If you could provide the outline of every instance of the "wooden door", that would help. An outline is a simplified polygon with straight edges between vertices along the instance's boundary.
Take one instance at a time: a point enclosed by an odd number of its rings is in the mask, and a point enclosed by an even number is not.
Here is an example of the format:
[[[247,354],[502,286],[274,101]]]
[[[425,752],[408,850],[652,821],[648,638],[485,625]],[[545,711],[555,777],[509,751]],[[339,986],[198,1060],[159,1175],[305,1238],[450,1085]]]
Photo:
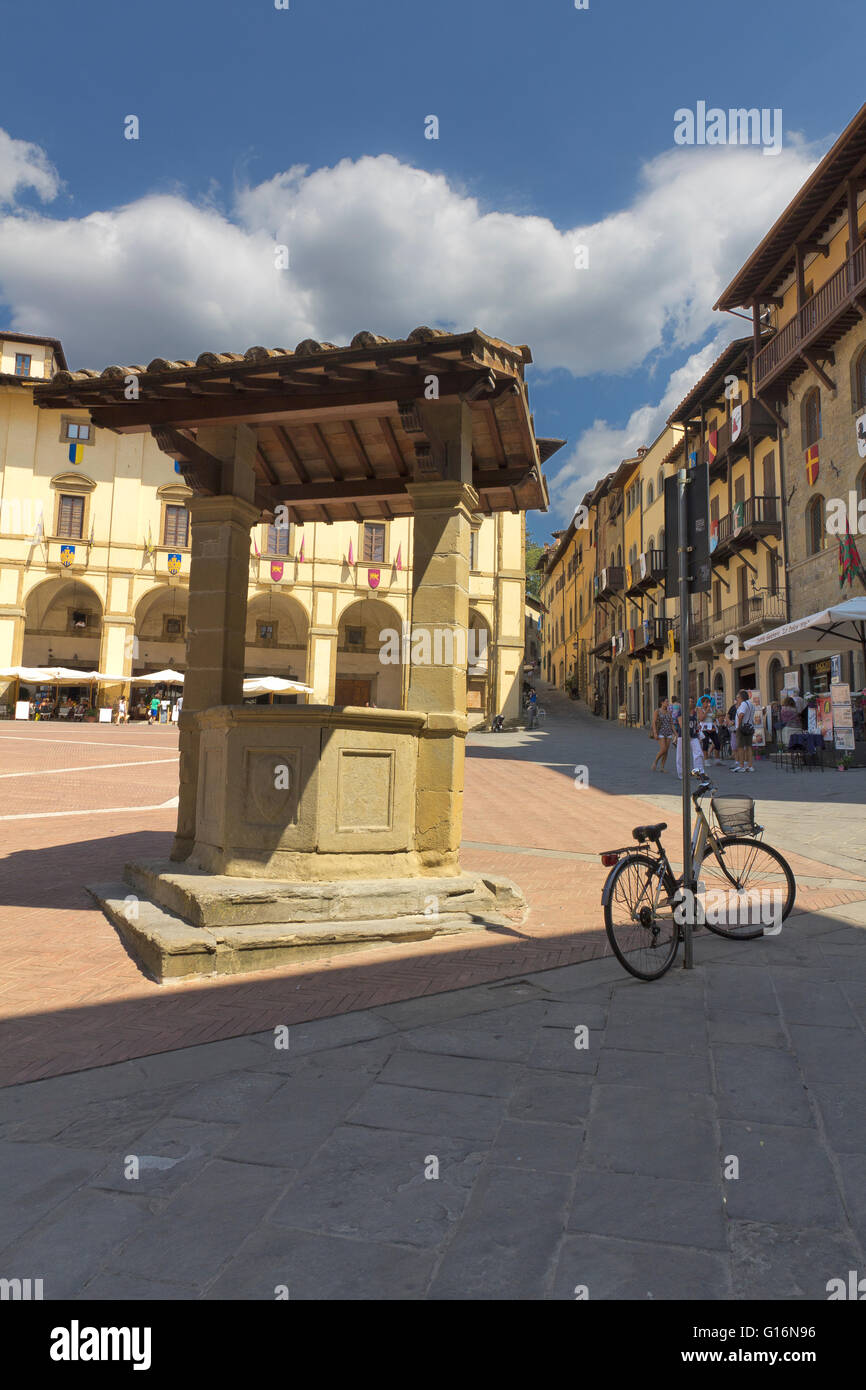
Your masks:
[[[337,677],[335,685],[335,706],[365,706],[371,700],[371,681],[357,678],[345,678]]]

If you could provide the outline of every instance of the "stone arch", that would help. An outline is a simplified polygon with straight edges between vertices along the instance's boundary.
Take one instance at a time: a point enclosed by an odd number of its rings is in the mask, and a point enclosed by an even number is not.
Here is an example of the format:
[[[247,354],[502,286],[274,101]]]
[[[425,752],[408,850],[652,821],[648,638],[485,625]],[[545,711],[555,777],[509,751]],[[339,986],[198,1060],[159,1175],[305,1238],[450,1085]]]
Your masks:
[[[388,600],[371,597],[352,600],[340,612],[338,623],[336,663],[335,704],[365,704],[369,701],[378,707],[398,709],[403,705],[404,662],[403,616]]]
[[[148,671],[169,668],[184,671],[186,662],[188,591],[184,585],[154,585],[143,593],[134,606],[133,619],[132,675],[137,675]]]
[[[274,675],[307,683],[309,632],[309,615],[304,604],[292,594],[283,592],[275,585],[269,590],[251,597],[247,609],[245,639],[245,668],[248,675]]]
[[[471,723],[503,711],[493,709],[493,701],[495,697],[492,652],[492,631],[487,619],[479,610],[469,607],[469,632],[467,646],[467,688],[466,695],[467,715]]]
[[[60,575],[36,584],[27,594],[25,600],[24,635],[21,664],[27,666],[60,665],[95,671],[99,664],[103,623],[103,601],[94,587],[74,576]]]

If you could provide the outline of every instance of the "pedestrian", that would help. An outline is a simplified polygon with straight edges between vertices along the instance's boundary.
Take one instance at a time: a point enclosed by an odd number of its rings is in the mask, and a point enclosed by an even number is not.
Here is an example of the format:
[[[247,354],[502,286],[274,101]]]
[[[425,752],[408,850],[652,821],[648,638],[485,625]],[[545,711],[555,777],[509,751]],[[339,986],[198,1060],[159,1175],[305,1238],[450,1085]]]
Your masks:
[[[698,736],[700,719],[695,708],[695,701],[690,699],[690,708],[687,716],[683,718],[681,707],[676,705],[677,713],[675,717],[675,730],[677,734],[676,761],[678,777],[682,780],[683,775],[682,758],[683,739],[687,727],[690,744],[692,769],[703,773],[705,769],[704,760],[700,740]]]
[[[528,728],[531,729],[537,727],[538,719],[538,713],[537,692],[533,686],[530,690],[528,704]]]
[[[154,694],[150,701],[148,709],[148,721],[150,725],[157,722],[159,716],[160,702],[158,695]]]
[[[707,760],[719,759],[721,750],[720,738],[717,727],[717,715],[714,698],[706,696],[701,701],[700,712],[700,731],[702,750]]]
[[[664,772],[667,757],[674,734],[673,723],[667,695],[663,696],[653,716],[652,727],[650,737],[658,741],[660,746],[651,770]]]
[[[128,722],[127,705],[126,697],[123,695],[119,697],[117,704],[117,724],[124,724]]]
[[[737,744],[736,754],[737,762],[731,772],[754,773],[752,746],[754,734],[755,706],[751,703],[747,690],[743,689],[738,692],[738,702],[735,715],[735,725]]]

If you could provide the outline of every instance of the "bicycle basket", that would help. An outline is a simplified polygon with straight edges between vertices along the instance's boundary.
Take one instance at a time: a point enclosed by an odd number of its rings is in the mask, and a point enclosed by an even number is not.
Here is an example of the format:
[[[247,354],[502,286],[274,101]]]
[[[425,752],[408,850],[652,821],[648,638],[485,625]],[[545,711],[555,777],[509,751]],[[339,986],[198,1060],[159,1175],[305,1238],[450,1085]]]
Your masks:
[[[735,796],[712,797],[711,805],[715,818],[722,833],[726,835],[753,835],[757,832],[754,816],[754,802],[752,798]]]

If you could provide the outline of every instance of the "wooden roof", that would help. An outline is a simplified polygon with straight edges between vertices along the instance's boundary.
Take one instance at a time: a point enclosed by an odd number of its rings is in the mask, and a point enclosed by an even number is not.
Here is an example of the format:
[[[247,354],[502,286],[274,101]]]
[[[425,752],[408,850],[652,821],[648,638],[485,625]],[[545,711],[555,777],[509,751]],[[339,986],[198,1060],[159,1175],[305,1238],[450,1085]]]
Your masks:
[[[714,309],[732,309],[748,305],[762,295],[771,295],[792,271],[795,261],[795,246],[798,241],[819,239],[837,219],[847,201],[846,179],[862,177],[866,171],[866,105],[865,103],[795,196],[714,305]]]
[[[40,408],[87,408],[94,424],[121,433],[151,431],[166,453],[194,458],[196,429],[203,424],[247,422],[257,430],[258,501],[273,506],[285,502],[295,523],[408,515],[413,507],[405,485],[415,477],[416,458],[428,445],[415,404],[426,399],[430,377],[436,377],[439,400],[463,398],[471,405],[473,478],[483,512],[547,509],[548,495],[540,464],[565,441],[536,438],[524,378],[524,366],[532,360],[528,347],[515,347],[475,330],[458,335],[423,327],[396,341],[366,332],[357,334],[348,348],[306,340],[293,349],[252,347],[245,354],[204,352],[193,362],[158,358],[148,364],[60,373],[33,392]],[[126,380],[135,376],[138,399],[125,399]]]

